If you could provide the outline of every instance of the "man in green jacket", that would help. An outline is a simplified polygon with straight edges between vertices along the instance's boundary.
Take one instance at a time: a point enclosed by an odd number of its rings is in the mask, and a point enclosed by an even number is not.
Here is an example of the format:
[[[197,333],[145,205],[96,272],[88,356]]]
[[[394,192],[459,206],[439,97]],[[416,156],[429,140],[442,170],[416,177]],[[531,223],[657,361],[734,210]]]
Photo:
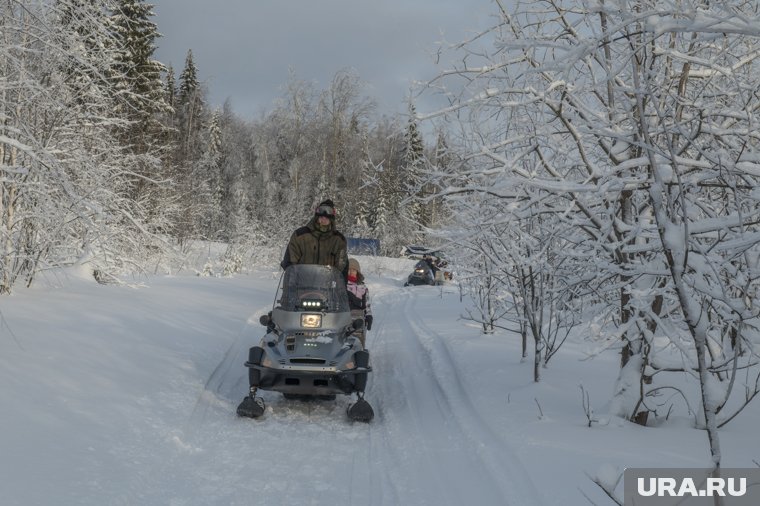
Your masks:
[[[348,268],[347,245],[345,237],[337,230],[335,224],[336,212],[333,200],[327,199],[319,204],[315,210],[315,214],[306,225],[295,230],[291,236],[281,265],[283,270],[292,264],[311,264],[330,265],[337,268],[346,279]]]

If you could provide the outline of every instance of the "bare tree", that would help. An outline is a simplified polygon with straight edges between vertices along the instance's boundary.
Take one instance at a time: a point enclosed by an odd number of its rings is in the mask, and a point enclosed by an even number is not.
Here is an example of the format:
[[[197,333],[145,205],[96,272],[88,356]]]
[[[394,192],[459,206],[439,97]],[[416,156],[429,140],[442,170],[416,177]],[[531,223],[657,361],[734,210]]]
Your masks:
[[[758,141],[755,127],[758,81],[757,60],[760,50],[757,5],[750,1],[704,2],[605,1],[592,3],[557,0],[518,2],[511,12],[498,0],[494,27],[454,48],[463,53],[462,61],[430,83],[429,92],[445,90],[451,106],[419,117],[425,119],[442,118],[458,127],[455,148],[463,162],[451,173],[430,172],[444,198],[461,209],[462,202],[487,201],[502,209],[509,237],[530,237],[535,222],[518,218],[529,211],[541,218],[546,248],[544,272],[575,294],[582,294],[607,317],[609,345],[621,349],[621,371],[613,404],[613,412],[645,424],[649,413],[659,414],[651,397],[667,385],[666,372],[680,370],[692,373],[701,390],[698,426],[706,428],[715,466],[721,463],[717,429],[722,408],[732,404],[735,413],[757,392],[757,310],[758,208],[755,197]],[[741,372],[749,389],[743,400],[731,395]],[[527,254],[506,268],[533,269]],[[496,244],[501,238],[487,231],[481,240]],[[649,385],[655,375],[666,384]]]

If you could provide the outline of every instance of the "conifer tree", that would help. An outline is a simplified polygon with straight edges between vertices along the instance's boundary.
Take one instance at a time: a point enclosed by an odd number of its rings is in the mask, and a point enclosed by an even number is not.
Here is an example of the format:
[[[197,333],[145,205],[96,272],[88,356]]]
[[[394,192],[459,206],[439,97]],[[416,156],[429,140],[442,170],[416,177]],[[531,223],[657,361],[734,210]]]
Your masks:
[[[155,40],[160,37],[156,24],[151,21],[153,5],[145,3],[141,0],[117,0],[116,8],[111,17],[111,26],[116,38],[117,48],[114,78],[117,92],[122,99],[122,113],[135,123],[127,140],[144,152],[150,144],[150,140],[161,127],[158,121],[159,115],[169,111],[161,75],[166,71],[165,65],[152,57],[156,49]]]
[[[167,66],[165,82],[165,99],[168,106],[174,109],[176,105],[177,87],[175,74],[173,66],[170,64]]]
[[[200,141],[200,135],[202,131],[202,117],[204,110],[204,105],[202,97],[202,91],[197,76],[198,71],[193,58],[192,50],[188,50],[183,70],[179,78],[179,87],[177,97],[177,113],[180,135],[179,160],[190,160],[197,159],[200,155],[201,146]]]
[[[401,186],[409,199],[405,209],[405,216],[415,224],[414,228],[419,232],[420,228],[429,225],[429,218],[426,212],[425,203],[421,201],[423,197],[422,188],[422,172],[424,161],[424,144],[417,123],[415,106],[410,102],[409,107],[409,117],[406,129],[404,133],[404,142],[401,172],[402,177]]]
[[[209,195],[206,212],[202,215],[204,219],[205,236],[214,239],[220,238],[222,227],[221,219],[222,185],[222,136],[220,114],[218,110],[212,114],[207,133],[206,148],[202,158],[202,166],[204,170]]]
[[[444,131],[440,129],[437,134],[436,144],[432,161],[434,170],[439,173],[445,173],[449,171],[452,159]],[[427,216],[429,220],[427,226],[434,228],[440,224],[442,217],[442,199],[434,196],[440,189],[430,182],[426,182],[423,186],[423,192],[425,196],[432,197],[428,204],[428,212]]]
[[[389,200],[389,189],[387,184],[383,184],[384,178],[382,177],[383,173],[379,173],[381,183],[377,189],[376,197],[374,218],[372,221],[372,227],[373,235],[381,240],[381,248],[386,255],[390,252],[386,250],[389,243],[387,240],[389,233],[389,213],[390,209]]]
[[[360,184],[357,192],[355,216],[354,219],[354,233],[360,237],[364,237],[370,234],[372,221],[370,213],[369,196],[369,175],[374,168],[369,151],[369,144],[367,132],[364,131],[362,137],[362,161],[360,170],[361,172]]]
[[[172,209],[165,202],[171,198],[169,185],[163,182],[168,180],[165,159],[169,152],[167,146],[170,136],[166,126],[166,117],[173,111],[166,101],[166,95],[161,73],[166,71],[163,64],[152,57],[156,49],[155,42],[160,35],[155,24],[151,21],[153,5],[145,3],[141,0],[116,0],[114,9],[110,17],[110,28],[113,33],[115,55],[112,75],[113,87],[119,101],[116,110],[117,114],[128,121],[128,126],[120,131],[120,137],[130,156],[124,159],[134,177],[128,191],[129,198],[147,208],[154,221],[153,226],[166,230]]]

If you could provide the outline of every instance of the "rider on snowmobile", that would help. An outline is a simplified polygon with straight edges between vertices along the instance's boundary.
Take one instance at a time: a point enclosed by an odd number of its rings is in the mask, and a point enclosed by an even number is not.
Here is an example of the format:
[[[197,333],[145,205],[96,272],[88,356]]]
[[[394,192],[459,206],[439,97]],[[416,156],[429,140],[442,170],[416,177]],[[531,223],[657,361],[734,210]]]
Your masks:
[[[343,234],[337,230],[335,225],[336,211],[335,205],[330,198],[320,203],[315,209],[314,215],[306,225],[295,230],[291,236],[283,259],[280,265],[284,269],[293,264],[310,264],[329,265],[335,267],[342,273],[344,280],[347,279],[348,269],[347,242]]]

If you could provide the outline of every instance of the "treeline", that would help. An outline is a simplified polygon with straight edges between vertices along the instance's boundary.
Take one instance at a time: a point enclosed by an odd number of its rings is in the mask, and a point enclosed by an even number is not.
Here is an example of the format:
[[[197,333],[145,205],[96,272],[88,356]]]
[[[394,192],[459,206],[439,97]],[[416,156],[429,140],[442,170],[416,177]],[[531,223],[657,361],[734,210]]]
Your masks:
[[[337,73],[327,89],[321,91],[294,77],[287,83],[282,97],[269,113],[255,120],[239,118],[228,103],[220,111],[210,106],[190,49],[180,73],[153,58],[160,30],[152,20],[152,6],[140,0],[58,0],[47,2],[9,0],[0,4],[0,268],[0,293],[9,293],[16,283],[30,284],[41,270],[79,263],[89,265],[102,281],[140,270],[194,239],[227,241],[238,252],[282,245],[293,228],[304,223],[313,204],[328,196],[338,203],[340,227],[347,234],[380,239],[385,253],[396,254],[403,243],[418,238],[439,218],[435,206],[414,204],[431,189],[423,188],[419,171],[428,157],[414,117],[379,117],[358,76],[348,70]]]

